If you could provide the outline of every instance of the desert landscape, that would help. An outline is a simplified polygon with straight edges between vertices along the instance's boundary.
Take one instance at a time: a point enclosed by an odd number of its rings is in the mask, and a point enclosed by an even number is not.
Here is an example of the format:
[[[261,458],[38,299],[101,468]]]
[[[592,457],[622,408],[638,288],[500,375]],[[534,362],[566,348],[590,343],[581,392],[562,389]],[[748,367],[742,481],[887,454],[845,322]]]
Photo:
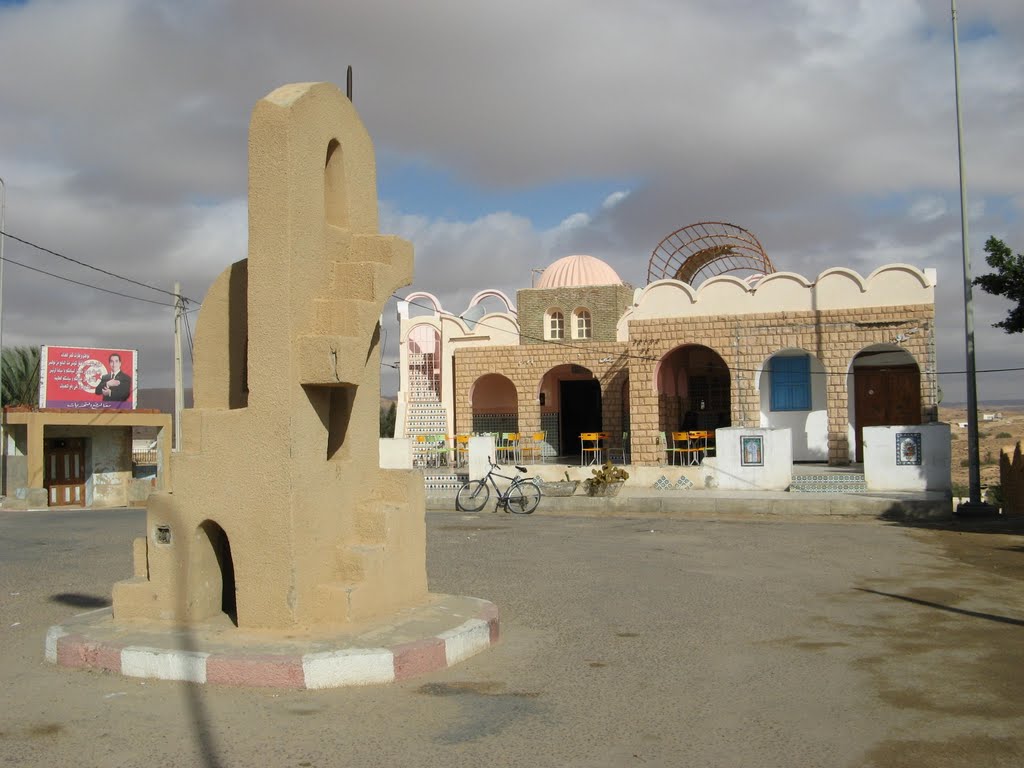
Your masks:
[[[999,457],[1001,448],[1014,445],[1018,442],[1024,443],[1024,404],[1005,405],[980,403],[979,408],[979,453],[982,488],[999,484]],[[967,463],[968,451],[967,428],[959,426],[967,421],[966,405],[952,405],[948,407],[940,406],[939,413],[940,421],[951,424],[951,475],[955,495],[965,495],[969,480]]]

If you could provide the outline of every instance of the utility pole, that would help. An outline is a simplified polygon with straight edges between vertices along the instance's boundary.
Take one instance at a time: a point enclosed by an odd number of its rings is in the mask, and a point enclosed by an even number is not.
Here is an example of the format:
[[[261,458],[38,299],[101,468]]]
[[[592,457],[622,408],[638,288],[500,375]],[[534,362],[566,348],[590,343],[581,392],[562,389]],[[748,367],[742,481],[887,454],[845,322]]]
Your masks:
[[[174,347],[175,381],[174,418],[173,424],[174,430],[173,451],[181,451],[181,415],[184,403],[182,365],[181,330],[182,317],[184,312],[184,306],[180,291],[180,283],[176,282],[174,286],[175,303],[174,324]]]
[[[966,353],[967,361],[967,401],[969,485],[969,501],[959,505],[956,511],[958,515],[978,517],[998,514],[998,509],[982,501],[980,490],[980,471],[975,348],[972,297],[972,280],[970,262],[968,230],[968,219],[959,70],[959,52],[957,27],[958,17],[956,0],[951,1],[954,63],[955,97],[959,164],[962,248],[964,281]]]

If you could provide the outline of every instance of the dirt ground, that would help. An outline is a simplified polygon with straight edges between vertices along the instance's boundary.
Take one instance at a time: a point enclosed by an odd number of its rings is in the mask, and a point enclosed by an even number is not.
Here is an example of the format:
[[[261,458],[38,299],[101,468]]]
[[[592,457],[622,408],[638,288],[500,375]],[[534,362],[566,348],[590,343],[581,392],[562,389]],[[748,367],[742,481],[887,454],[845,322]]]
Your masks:
[[[999,461],[1000,449],[1024,441],[1024,407],[1018,406],[988,406],[981,404],[978,411],[982,414],[992,414],[998,417],[990,421],[979,421],[979,457],[981,464],[981,486],[999,485]],[[968,453],[967,429],[957,426],[967,420],[966,407],[945,408],[940,406],[939,413],[940,421],[951,424],[951,477],[955,488],[959,485],[966,487],[969,481],[967,463]]]

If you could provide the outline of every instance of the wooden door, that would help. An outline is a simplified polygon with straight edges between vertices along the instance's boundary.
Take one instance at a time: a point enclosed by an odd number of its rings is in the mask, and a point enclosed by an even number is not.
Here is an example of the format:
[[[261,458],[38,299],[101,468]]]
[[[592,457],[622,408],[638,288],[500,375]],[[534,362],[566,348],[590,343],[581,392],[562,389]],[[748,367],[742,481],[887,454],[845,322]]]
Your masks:
[[[85,463],[84,440],[80,438],[46,439],[44,448],[45,482],[50,506],[85,506]]]
[[[918,368],[912,365],[883,368],[854,368],[856,462],[863,462],[863,428],[869,426],[912,425],[921,424],[921,407],[920,378]]]

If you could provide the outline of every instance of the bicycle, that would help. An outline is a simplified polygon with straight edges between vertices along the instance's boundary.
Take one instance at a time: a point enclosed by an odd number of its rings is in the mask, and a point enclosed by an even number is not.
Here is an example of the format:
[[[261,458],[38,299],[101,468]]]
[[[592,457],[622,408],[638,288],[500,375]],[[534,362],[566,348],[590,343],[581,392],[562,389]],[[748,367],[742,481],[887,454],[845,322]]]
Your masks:
[[[456,497],[456,509],[468,512],[478,512],[485,506],[490,496],[490,485],[497,494],[497,502],[494,512],[504,506],[506,512],[510,511],[516,514],[531,514],[539,505],[541,494],[540,486],[531,478],[525,478],[517,474],[513,476],[504,475],[496,471],[502,469],[488,457],[490,469],[483,479],[467,481],[460,489]],[[511,481],[508,487],[503,493],[498,486],[494,476]],[[526,473],[527,469],[521,466],[515,465],[517,472]]]

